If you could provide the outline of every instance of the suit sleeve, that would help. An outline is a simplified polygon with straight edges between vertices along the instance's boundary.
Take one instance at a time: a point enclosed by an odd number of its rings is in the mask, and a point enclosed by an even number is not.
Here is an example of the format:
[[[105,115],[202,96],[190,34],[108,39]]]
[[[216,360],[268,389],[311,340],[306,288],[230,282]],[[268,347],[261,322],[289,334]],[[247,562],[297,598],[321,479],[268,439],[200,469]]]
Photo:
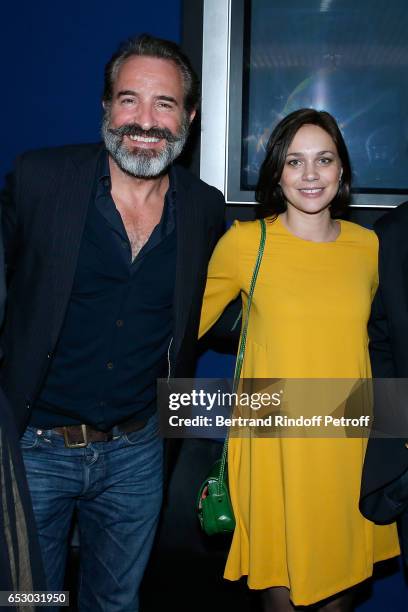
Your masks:
[[[216,198],[216,205],[215,207],[217,215],[216,217],[215,232],[214,236],[215,240],[211,248],[213,249],[218,241],[225,231],[225,201],[223,195],[217,189]]]
[[[239,257],[238,234],[239,236],[239,223],[237,221],[222,237],[215,248],[209,264],[207,279],[202,308],[199,335],[200,337],[205,334],[208,330],[218,319],[223,312],[226,306],[239,295],[241,289],[238,275]]]
[[[6,296],[5,277],[4,256],[2,235],[0,231],[0,328],[3,321],[5,305]],[[0,213],[1,215],[1,210]]]
[[[17,248],[17,187],[16,171],[7,175],[4,189],[0,193],[1,223],[2,235],[4,246],[4,259],[6,275],[8,279],[12,273],[14,265]]]
[[[369,349],[373,376],[379,378],[392,378],[396,376],[395,368],[392,351],[388,320],[383,295],[383,283],[384,256],[383,239],[379,236],[380,243],[379,254],[379,285],[373,301],[370,319],[368,325],[369,339]]]

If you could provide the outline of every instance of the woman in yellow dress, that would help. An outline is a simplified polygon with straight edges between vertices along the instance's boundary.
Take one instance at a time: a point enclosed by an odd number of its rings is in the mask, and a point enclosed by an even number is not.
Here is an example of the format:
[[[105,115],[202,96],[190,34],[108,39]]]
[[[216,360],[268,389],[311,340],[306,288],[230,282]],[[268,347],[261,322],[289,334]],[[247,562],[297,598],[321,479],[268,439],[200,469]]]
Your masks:
[[[302,108],[289,115],[278,124],[270,137],[257,188],[257,199],[266,221],[266,244],[251,306],[242,378],[322,378],[363,379],[371,376],[368,348],[367,324],[372,300],[377,287],[377,239],[374,233],[350,222],[334,219],[344,211],[350,196],[351,169],[347,149],[336,122],[330,114]],[[228,460],[230,489],[236,524],[224,576],[232,581],[246,575],[249,588],[260,590],[264,611],[283,612],[314,604],[313,610],[344,611],[353,609],[353,587],[372,575],[373,563],[400,554],[395,525],[377,526],[363,518],[358,509],[360,480],[366,443],[364,438],[271,438],[235,437],[230,439]],[[205,333],[219,317],[227,304],[241,293],[245,310],[249,287],[260,239],[259,221],[235,223],[219,242],[210,261],[203,305],[200,334]]]

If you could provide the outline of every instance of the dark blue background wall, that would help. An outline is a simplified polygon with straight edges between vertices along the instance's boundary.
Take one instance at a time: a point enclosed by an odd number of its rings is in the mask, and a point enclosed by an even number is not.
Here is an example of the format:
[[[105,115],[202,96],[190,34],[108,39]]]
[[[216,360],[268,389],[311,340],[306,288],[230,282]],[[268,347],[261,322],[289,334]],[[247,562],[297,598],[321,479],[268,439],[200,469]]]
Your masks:
[[[152,34],[179,42],[181,33],[181,0],[119,0],[72,0],[68,2],[45,0],[25,1],[2,3],[0,46],[1,67],[1,125],[0,170],[1,182],[16,155],[24,150],[45,146],[98,140],[101,114],[100,98],[102,90],[104,65],[120,41],[133,34],[148,31]]]

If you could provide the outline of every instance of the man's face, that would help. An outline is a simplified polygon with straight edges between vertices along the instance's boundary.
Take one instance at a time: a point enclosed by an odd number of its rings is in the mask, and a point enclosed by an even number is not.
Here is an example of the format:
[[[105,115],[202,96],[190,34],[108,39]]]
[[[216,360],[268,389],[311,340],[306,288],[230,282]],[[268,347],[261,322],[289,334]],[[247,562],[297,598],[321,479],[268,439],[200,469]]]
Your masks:
[[[122,170],[137,177],[150,178],[159,175],[180,155],[188,135],[189,126],[194,116],[194,111],[188,116],[184,109],[184,93],[182,76],[179,69],[172,61],[156,58],[138,56],[127,59],[119,69],[114,85],[112,102],[106,105],[102,128],[102,134],[108,151]]]

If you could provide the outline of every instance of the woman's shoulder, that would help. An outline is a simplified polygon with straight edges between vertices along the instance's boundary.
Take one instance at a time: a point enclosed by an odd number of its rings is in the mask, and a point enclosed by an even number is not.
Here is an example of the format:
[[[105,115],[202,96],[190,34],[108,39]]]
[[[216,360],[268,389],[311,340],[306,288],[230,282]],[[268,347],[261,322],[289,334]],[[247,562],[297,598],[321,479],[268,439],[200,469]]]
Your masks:
[[[344,236],[357,241],[373,248],[377,248],[378,244],[378,239],[374,231],[370,229],[364,227],[356,223],[348,221],[342,220],[341,223],[342,229],[342,233],[344,233]]]
[[[260,220],[245,221],[235,220],[227,232],[233,234],[237,239],[242,240],[251,240],[252,242],[254,236],[259,236],[260,232]]]

